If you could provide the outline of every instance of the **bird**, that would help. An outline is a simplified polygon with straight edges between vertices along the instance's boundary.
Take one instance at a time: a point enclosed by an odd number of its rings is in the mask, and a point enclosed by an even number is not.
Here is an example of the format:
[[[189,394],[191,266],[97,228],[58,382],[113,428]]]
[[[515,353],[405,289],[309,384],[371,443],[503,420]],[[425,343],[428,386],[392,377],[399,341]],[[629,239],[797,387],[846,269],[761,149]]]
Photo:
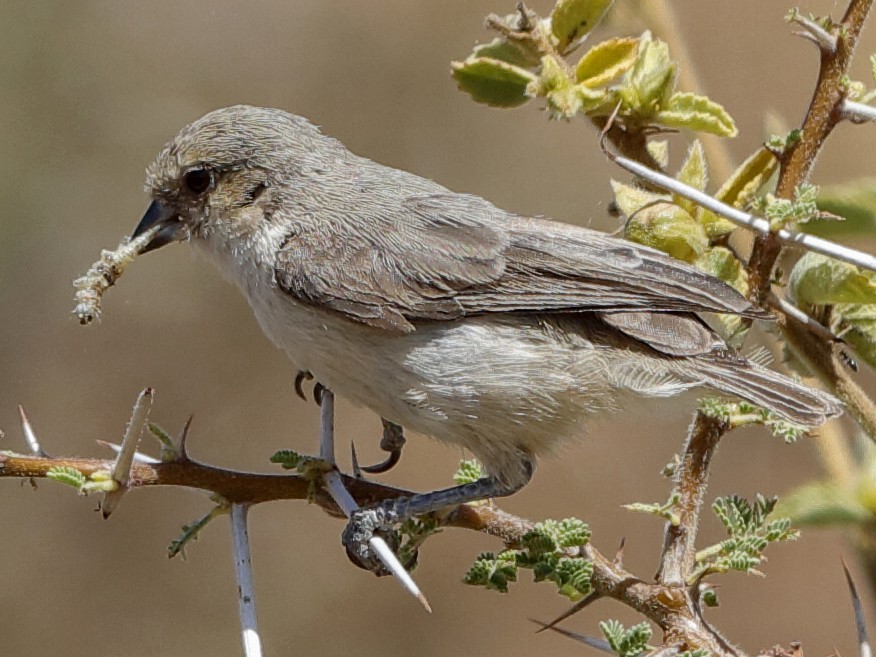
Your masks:
[[[145,251],[182,241],[214,263],[244,294],[264,333],[301,372],[312,373],[323,386],[395,424],[470,451],[482,464],[486,475],[477,482],[384,502],[355,512],[342,538],[354,563],[379,571],[366,540],[404,518],[473,500],[511,495],[530,481],[538,458],[583,435],[593,419],[612,411],[638,409],[646,399],[663,399],[696,388],[752,402],[797,425],[811,428],[843,412],[836,398],[748,360],[727,345],[699,313],[728,313],[762,320],[770,317],[727,284],[662,252],[588,228],[505,211],[476,195],[453,192],[428,179],[357,156],[306,119],[278,109],[239,105],[213,111],[183,128],[161,151],[147,170],[145,187],[152,201],[132,237],[154,231]]]

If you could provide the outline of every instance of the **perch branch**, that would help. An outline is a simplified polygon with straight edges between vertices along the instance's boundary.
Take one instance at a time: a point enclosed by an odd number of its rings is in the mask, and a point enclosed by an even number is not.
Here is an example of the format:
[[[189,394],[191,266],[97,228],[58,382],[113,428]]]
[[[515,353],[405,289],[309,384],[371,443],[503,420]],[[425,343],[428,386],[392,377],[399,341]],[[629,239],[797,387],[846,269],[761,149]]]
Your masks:
[[[676,506],[677,522],[668,521],[665,528],[664,541],[657,581],[669,586],[684,587],[695,568],[696,540],[698,521],[707,488],[710,463],[722,436],[728,429],[727,423],[698,412],[691,427],[686,443],[683,457],[676,471],[674,492],[679,496]]]

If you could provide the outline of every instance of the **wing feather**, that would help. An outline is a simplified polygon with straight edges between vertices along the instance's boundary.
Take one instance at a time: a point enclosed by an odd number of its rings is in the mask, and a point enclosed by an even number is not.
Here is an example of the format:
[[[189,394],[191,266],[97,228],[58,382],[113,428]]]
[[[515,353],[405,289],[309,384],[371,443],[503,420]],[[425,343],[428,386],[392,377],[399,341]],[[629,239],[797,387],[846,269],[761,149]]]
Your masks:
[[[416,321],[443,320],[496,312],[694,312],[711,311],[759,317],[768,316],[723,282],[661,252],[592,230],[536,218],[523,218],[501,210],[477,196],[448,193],[416,196],[370,208],[365,227],[361,217],[329,217],[317,223],[297,224],[278,251],[274,274],[279,287],[300,300],[346,315],[349,319],[393,331],[412,332]],[[628,323],[627,331],[644,330],[642,320],[615,320]],[[703,338],[690,328],[692,344]],[[667,326],[652,327],[658,334]]]

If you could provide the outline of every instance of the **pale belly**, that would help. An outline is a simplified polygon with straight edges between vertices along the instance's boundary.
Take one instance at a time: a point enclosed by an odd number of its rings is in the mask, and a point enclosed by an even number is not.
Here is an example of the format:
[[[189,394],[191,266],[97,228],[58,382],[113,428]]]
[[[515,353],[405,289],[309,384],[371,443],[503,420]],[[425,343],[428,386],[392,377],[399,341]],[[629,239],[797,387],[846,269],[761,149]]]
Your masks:
[[[595,345],[582,334],[558,336],[556,326],[533,318],[499,316],[420,324],[414,333],[400,334],[364,326],[340,317],[277,297],[254,308],[265,333],[287,353],[296,368],[310,370],[318,380],[339,395],[410,430],[467,448],[493,473],[512,483],[523,475],[523,463],[527,458],[548,453],[568,439],[583,435],[586,419],[614,408],[625,391],[617,382],[627,364],[617,350]]]

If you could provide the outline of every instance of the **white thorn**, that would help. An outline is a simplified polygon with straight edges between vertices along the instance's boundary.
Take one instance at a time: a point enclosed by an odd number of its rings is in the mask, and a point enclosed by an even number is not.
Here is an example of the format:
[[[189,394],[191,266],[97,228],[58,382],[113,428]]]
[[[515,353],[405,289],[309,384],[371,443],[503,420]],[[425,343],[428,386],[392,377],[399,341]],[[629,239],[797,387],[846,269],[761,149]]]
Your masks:
[[[25,412],[23,406],[19,405],[19,412],[23,434],[29,448],[34,455],[42,457],[47,456],[41,447],[37,437]]]
[[[431,612],[431,607],[421,590],[383,539],[374,535],[369,541],[369,545],[384,565],[411,595],[417,598],[427,611]],[[334,441],[334,395],[329,389],[324,389],[321,396],[320,458],[333,465],[335,464]],[[323,475],[324,484],[331,497],[348,518],[359,506],[344,486],[340,473],[335,469]]]
[[[132,467],[142,433],[147,421],[153,398],[154,392],[153,388],[147,388],[141,392],[136,401],[124,437],[111,473],[111,478],[117,485],[117,489],[106,494],[101,505],[102,514],[105,519],[115,510],[127,490]]]

